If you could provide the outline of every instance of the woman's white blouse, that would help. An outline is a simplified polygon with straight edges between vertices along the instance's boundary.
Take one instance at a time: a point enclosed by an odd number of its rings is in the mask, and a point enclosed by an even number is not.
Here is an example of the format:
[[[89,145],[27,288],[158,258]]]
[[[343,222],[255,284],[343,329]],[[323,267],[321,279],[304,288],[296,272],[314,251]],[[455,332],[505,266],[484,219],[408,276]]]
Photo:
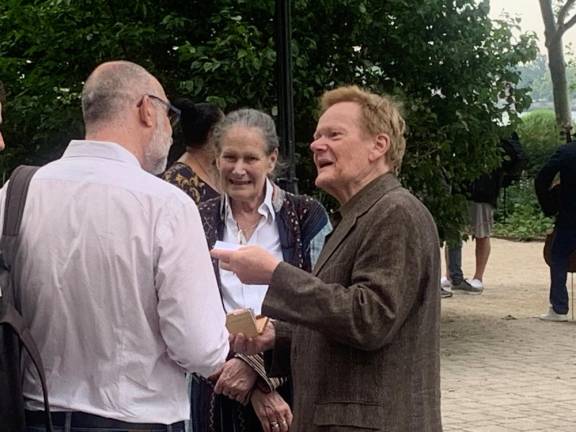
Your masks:
[[[233,216],[228,197],[225,197],[225,225],[223,241],[243,245],[258,245],[266,250],[278,259],[283,260],[278,228],[275,221],[276,216],[273,209],[272,200],[273,186],[267,179],[265,198],[258,210],[262,217],[250,239],[246,241]],[[241,308],[251,308],[255,314],[261,314],[261,306],[269,285],[252,285],[244,284],[231,272],[219,269],[224,306],[227,312]]]

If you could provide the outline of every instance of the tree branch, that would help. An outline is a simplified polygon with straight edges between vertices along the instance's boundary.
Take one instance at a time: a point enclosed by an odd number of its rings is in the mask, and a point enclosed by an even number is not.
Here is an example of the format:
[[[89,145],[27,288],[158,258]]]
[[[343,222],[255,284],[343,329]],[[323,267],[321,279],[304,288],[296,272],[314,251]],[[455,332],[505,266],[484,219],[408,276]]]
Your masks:
[[[557,31],[557,37],[561,37],[567,30],[576,24],[576,15],[573,15],[568,22],[560,27]]]
[[[564,26],[564,22],[568,13],[570,9],[574,4],[576,0],[567,0],[565,4],[563,5],[559,11],[558,15],[557,24],[558,28],[560,28]]]

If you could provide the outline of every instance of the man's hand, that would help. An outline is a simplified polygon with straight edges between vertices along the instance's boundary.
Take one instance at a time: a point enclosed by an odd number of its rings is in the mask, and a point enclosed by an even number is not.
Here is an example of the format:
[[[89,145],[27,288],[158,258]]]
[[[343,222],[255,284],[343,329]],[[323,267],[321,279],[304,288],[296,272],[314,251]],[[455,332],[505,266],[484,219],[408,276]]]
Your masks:
[[[214,249],[210,252],[211,256],[219,260],[221,268],[235,273],[240,280],[246,284],[269,284],[273,273],[280,261],[262,248],[258,246],[246,246],[234,251],[222,249]]]
[[[215,393],[224,395],[243,404],[247,403],[249,396],[258,376],[256,372],[246,363],[240,359],[234,358],[225,363],[220,373],[214,389]]]
[[[288,432],[293,419],[291,409],[281,396],[276,391],[266,394],[256,388],[251,397],[252,406],[261,423],[262,427],[265,432]]]
[[[272,349],[275,343],[275,328],[272,320],[268,320],[266,326],[261,334],[253,338],[247,337],[243,333],[234,334],[236,335],[231,334],[229,338],[232,351],[238,353],[252,355]]]

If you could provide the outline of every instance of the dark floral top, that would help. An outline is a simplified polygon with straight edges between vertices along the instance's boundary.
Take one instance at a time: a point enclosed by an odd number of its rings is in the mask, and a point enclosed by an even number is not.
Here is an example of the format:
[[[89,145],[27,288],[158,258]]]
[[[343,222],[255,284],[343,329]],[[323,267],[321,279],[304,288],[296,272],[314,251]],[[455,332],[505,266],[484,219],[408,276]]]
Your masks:
[[[180,162],[175,162],[172,166],[167,169],[160,177],[181,189],[186,193],[198,204],[213,198],[219,197],[219,193],[201,179],[187,164]]]

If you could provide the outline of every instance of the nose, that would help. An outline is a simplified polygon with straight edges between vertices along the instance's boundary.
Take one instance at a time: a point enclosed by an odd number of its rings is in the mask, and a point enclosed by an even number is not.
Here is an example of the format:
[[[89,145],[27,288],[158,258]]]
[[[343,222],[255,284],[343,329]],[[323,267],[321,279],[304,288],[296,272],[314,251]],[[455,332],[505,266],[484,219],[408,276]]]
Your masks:
[[[323,138],[321,137],[314,139],[310,144],[309,146],[311,151],[315,153],[321,151],[324,147]]]
[[[243,175],[245,172],[245,168],[244,161],[240,158],[234,162],[232,173],[236,175]]]

